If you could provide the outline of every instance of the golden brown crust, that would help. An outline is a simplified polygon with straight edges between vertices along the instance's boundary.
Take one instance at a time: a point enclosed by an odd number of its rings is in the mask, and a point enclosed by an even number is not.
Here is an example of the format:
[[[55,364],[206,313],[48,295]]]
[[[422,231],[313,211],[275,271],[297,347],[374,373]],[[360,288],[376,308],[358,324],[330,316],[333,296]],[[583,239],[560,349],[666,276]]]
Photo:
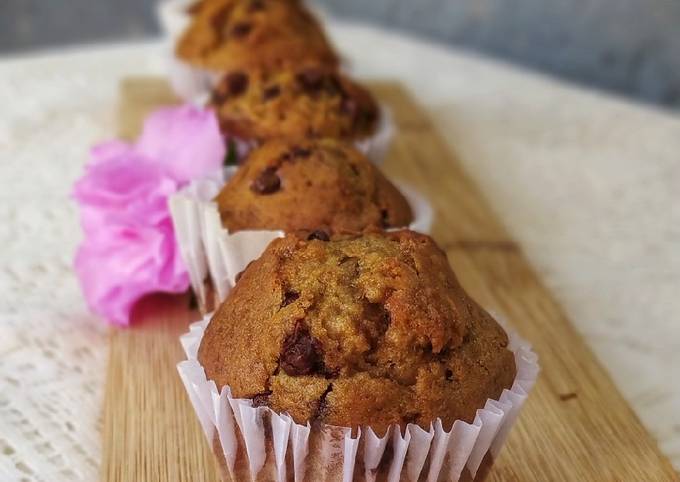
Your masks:
[[[412,212],[405,198],[364,155],[351,145],[338,140],[323,139],[319,140],[271,140],[252,151],[243,165],[221,191],[216,199],[224,227],[233,232],[241,230],[281,230],[285,231],[322,229],[328,232],[357,232],[368,228],[405,227],[412,221]]]
[[[247,68],[273,67],[289,63],[294,64],[311,61],[332,67],[337,66],[338,60],[319,23],[301,2],[294,0],[211,0],[201,2],[191,9],[191,22],[176,46],[176,54],[182,59],[194,65],[218,72]]]
[[[393,422],[403,426],[411,421],[425,428],[439,416],[448,428],[457,418],[470,422],[488,398],[495,398],[511,385],[515,375],[514,357],[507,348],[508,338],[500,326],[462,290],[443,253],[429,237],[409,231],[389,233],[372,233],[359,236],[335,236],[331,241],[309,240],[302,232],[273,241],[259,260],[252,262],[209,324],[198,352],[206,373],[219,387],[230,385],[235,397],[252,398],[278,412],[288,412],[300,424],[312,419],[339,426],[369,425],[380,434]]]
[[[223,132],[245,139],[258,141],[280,137],[330,137],[351,140],[364,139],[375,133],[379,119],[378,107],[370,93],[362,87],[334,69],[312,64],[297,64],[296,66],[276,69],[255,69],[230,71],[214,89],[210,104],[217,114]]]

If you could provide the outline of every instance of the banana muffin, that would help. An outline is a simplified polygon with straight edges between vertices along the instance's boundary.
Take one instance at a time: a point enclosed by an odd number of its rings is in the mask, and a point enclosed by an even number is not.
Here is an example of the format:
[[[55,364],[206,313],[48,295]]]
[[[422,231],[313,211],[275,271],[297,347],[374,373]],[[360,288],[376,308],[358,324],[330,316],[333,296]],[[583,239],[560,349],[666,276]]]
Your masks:
[[[273,139],[252,150],[242,166],[223,188],[216,199],[223,226],[231,232],[246,230],[276,230],[291,231],[303,229],[322,230],[328,233],[355,232],[370,228],[406,227],[414,219],[408,202],[392,183],[359,151],[350,144],[335,139],[303,139],[298,141]]]
[[[359,140],[367,138],[376,132],[379,120],[379,109],[371,94],[365,89],[334,69],[315,64],[300,64],[294,67],[229,71],[213,90],[210,106],[215,110],[224,132],[246,140],[260,141],[275,137],[331,137],[349,140]]]
[[[338,58],[328,41],[319,23],[302,2],[294,0],[205,0],[192,6],[189,11],[191,18],[190,24],[176,45],[176,53],[179,58],[195,66],[218,72],[250,67],[271,67],[288,63],[296,64],[300,62],[312,61],[333,67],[338,66]]]
[[[513,353],[507,349],[508,337],[496,321],[465,293],[448,264],[446,256],[428,236],[406,230],[320,239],[312,233],[293,233],[272,242],[259,259],[251,263],[207,327],[197,355],[208,379],[216,382],[218,389],[228,384],[235,398],[252,398],[254,405],[289,413],[298,424],[317,421],[332,425],[354,427],[368,425],[381,435],[392,424],[415,423],[427,430],[433,420],[440,417],[447,431],[457,418],[470,423],[488,398],[495,398],[512,385],[516,371]]]

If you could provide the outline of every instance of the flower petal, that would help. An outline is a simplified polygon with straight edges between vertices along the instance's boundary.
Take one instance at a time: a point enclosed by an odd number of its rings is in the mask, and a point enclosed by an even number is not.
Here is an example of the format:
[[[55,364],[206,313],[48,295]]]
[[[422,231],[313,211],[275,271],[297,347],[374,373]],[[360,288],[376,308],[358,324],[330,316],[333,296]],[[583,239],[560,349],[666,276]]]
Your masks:
[[[102,239],[86,238],[76,254],[75,267],[85,297],[91,309],[104,317],[113,324],[126,325],[130,324],[130,314],[135,303],[145,295],[156,292],[182,293],[189,287],[189,280],[185,269],[174,269],[178,264],[182,266],[175,244],[173,231],[164,225],[162,229],[152,228],[130,231],[120,230],[111,233],[106,243]]]
[[[88,167],[122,157],[134,156],[134,146],[119,140],[112,140],[98,144],[91,148],[90,153],[90,158],[87,165]]]
[[[143,132],[136,144],[137,151],[150,159],[160,163],[179,182],[185,183],[191,180],[211,175],[221,170],[226,152],[225,144],[215,114],[210,110],[188,104],[178,107],[162,108],[151,114],[145,121]]]
[[[173,178],[163,172],[161,167],[136,154],[128,153],[126,156],[88,166],[85,174],[74,186],[73,196],[81,208],[81,223],[86,233],[99,230],[111,225],[142,226],[158,224],[169,216],[168,197],[180,187]]]

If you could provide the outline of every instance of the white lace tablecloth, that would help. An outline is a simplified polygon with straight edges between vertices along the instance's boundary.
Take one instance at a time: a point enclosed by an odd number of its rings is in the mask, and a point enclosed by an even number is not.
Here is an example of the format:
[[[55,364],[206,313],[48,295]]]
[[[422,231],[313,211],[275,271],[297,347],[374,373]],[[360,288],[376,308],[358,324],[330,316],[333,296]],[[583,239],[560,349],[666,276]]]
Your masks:
[[[680,119],[663,113],[571,87],[506,66],[365,27],[332,23],[332,33],[360,75],[401,79],[430,112],[471,173],[605,366],[663,449],[680,468],[680,321]],[[69,191],[86,158],[88,145],[114,135],[117,85],[122,76],[163,72],[160,43],[89,48],[0,61],[0,352],[0,481],[93,481],[99,476],[101,402],[106,360],[106,328],[86,311],[71,269],[72,256],[80,233]]]

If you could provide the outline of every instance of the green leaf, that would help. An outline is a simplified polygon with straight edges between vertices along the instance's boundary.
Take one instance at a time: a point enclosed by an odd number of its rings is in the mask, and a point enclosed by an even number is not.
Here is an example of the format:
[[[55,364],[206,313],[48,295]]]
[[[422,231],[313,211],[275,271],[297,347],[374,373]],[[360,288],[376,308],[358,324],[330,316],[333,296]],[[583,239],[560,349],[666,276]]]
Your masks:
[[[238,163],[238,152],[236,142],[234,139],[229,139],[227,143],[227,150],[224,162],[224,167],[231,166],[236,166]]]

